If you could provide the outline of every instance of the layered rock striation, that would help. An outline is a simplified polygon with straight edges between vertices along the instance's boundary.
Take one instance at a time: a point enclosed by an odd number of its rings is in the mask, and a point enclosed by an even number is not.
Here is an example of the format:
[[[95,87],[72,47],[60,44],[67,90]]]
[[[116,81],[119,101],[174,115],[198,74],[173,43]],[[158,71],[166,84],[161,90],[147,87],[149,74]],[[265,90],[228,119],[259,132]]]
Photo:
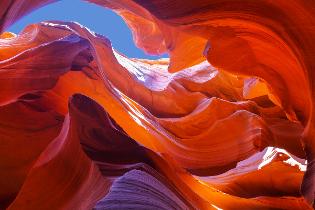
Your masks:
[[[151,54],[169,53],[170,58],[152,60],[129,58],[112,48],[110,40],[77,23],[57,21],[50,21],[29,25],[18,36],[5,30],[20,18],[37,8],[53,2],[48,0],[5,0],[0,3],[0,208],[12,210],[43,209],[270,209],[313,209],[315,189],[315,130],[314,123],[315,77],[314,73],[315,61],[315,2],[308,0],[279,0],[275,1],[227,0],[94,0],[88,1],[111,9],[120,15],[131,29],[135,43],[138,47]]]

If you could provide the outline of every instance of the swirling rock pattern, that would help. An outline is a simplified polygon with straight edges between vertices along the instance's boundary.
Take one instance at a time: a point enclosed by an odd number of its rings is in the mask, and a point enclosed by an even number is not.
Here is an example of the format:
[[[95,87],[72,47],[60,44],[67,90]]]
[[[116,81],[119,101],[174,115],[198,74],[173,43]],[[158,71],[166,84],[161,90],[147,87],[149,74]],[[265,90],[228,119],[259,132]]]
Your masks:
[[[136,45],[151,54],[169,53],[170,59],[151,60],[128,58],[114,49],[107,38],[91,31],[78,23],[55,21],[50,21],[29,25],[18,35],[4,31],[15,21],[37,8],[53,2],[49,0],[5,0],[0,3],[0,208],[13,210],[36,209],[215,209],[313,209],[315,190],[315,171],[314,160],[315,148],[314,107],[315,91],[314,87],[315,47],[315,2],[308,0],[259,0],[92,0],[88,1],[111,9],[120,15],[131,29]]]

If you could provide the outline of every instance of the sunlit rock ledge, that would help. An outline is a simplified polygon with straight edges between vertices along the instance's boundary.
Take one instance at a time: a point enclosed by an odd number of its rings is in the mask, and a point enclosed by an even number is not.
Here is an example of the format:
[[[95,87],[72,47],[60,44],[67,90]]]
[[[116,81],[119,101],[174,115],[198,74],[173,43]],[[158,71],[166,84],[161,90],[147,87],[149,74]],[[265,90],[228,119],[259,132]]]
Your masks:
[[[149,54],[169,54],[170,58],[154,60],[129,58],[114,49],[107,38],[75,22],[50,21],[29,25],[18,35],[5,31],[14,22],[36,9],[55,1],[51,0],[5,0],[0,3],[0,209],[18,210],[55,209],[263,209],[313,209],[315,189],[315,170],[314,163],[315,141],[314,115],[315,19],[315,2],[306,0],[253,1],[249,0],[129,0],[88,0],[93,3],[109,8],[121,15],[132,31],[135,44]]]

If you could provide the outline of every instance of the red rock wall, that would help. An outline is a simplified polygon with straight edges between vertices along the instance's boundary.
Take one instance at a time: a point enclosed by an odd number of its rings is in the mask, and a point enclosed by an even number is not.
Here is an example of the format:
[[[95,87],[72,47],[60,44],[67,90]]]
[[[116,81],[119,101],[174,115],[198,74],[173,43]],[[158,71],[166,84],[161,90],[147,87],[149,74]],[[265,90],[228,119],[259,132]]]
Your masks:
[[[6,28],[27,13],[53,1],[23,1],[5,0],[0,3],[0,143],[0,209],[18,209],[211,209],[312,209],[315,189],[313,160],[315,150],[313,113],[315,50],[315,2],[308,0],[251,1],[247,0],[92,0],[88,1],[114,10],[124,19],[132,31],[136,45],[151,54],[169,53],[170,59],[151,60],[128,58],[116,51],[106,37],[93,33],[83,26],[75,23],[57,21],[40,23],[27,26],[19,35],[5,32]]]

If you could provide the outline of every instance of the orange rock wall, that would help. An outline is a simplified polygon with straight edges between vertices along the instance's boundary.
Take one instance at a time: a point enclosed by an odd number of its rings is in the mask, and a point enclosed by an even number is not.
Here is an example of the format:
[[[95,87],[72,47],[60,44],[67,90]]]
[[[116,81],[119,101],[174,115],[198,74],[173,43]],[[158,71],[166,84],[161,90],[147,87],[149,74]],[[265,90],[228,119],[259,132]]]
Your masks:
[[[4,0],[0,4],[0,113],[0,209],[158,209],[313,209],[315,186],[314,154],[315,150],[314,103],[315,31],[315,2],[308,0],[251,1],[247,0],[88,0],[93,3],[112,9],[123,18],[132,31],[135,44],[150,54],[169,53],[170,59],[151,60],[128,58],[112,48],[110,40],[76,23],[57,21],[49,21],[27,26],[19,35],[5,32],[6,28],[24,15],[53,1],[30,1]]]

